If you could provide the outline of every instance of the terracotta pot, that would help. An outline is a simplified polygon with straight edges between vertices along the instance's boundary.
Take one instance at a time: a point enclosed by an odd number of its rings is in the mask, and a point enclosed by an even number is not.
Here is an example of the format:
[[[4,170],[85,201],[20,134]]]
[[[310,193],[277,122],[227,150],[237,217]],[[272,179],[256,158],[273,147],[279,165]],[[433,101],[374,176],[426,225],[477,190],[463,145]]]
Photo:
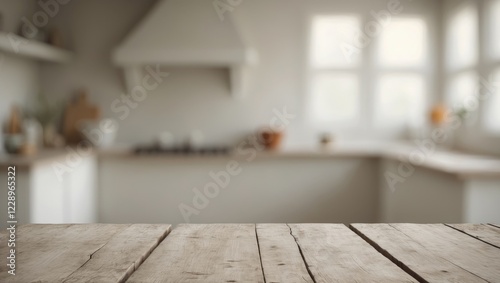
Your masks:
[[[279,148],[281,144],[283,137],[283,133],[281,132],[263,131],[265,132],[261,132],[261,140],[266,149],[271,150],[275,150]]]

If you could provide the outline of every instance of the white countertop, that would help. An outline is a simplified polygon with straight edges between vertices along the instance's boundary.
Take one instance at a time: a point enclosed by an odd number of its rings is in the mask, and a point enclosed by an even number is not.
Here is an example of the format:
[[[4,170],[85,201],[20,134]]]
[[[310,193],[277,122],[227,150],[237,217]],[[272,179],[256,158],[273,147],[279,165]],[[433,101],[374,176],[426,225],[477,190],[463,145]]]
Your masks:
[[[439,149],[428,150],[419,148],[409,143],[397,142],[345,142],[332,145],[329,149],[313,148],[290,148],[274,151],[256,151],[256,159],[275,158],[383,158],[395,160],[402,162],[409,162],[413,165],[423,167],[457,175],[462,178],[483,177],[489,177],[500,178],[500,158],[496,157],[470,154]],[[136,155],[130,148],[124,147],[96,151],[100,158],[152,158],[159,159],[166,158],[170,159],[211,158],[231,158],[236,159],[248,157],[236,151],[228,155],[203,156],[195,155],[168,155],[164,154],[152,155]],[[33,156],[24,157],[13,155],[0,155],[0,166],[6,166],[13,165],[27,167],[40,162],[63,160],[68,157],[69,152],[66,148],[55,150],[45,150]]]
[[[40,162],[45,162],[53,160],[57,160],[60,158],[64,158],[66,151],[63,149],[44,149],[33,155],[26,156],[2,153],[0,155],[0,166],[8,166],[29,167]]]
[[[78,154],[73,150],[63,148],[61,149],[49,149],[39,150],[36,154],[32,155],[26,156],[11,154],[0,153],[0,167],[12,166],[16,166],[22,169],[30,167],[37,164],[55,162],[64,162],[68,158],[73,155]],[[89,154],[94,154],[97,152],[94,150]],[[89,153],[86,153],[88,157]]]
[[[445,150],[447,149],[438,149],[430,150],[422,149],[410,144],[399,143],[388,146],[381,151],[381,158],[394,159],[403,162],[408,162],[413,165],[433,169],[447,173],[458,175],[463,178],[482,177],[491,177],[500,178],[500,158],[492,156],[488,156]]]

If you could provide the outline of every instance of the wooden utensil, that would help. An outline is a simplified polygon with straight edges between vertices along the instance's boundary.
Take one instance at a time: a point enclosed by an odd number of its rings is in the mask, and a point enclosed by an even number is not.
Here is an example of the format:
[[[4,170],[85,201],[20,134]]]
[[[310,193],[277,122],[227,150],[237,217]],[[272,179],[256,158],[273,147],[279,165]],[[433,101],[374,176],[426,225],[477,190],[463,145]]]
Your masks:
[[[69,104],[65,112],[63,131],[64,136],[68,144],[75,144],[81,142],[84,138],[81,133],[79,127],[80,123],[85,120],[98,120],[100,116],[100,111],[98,107],[89,103],[87,99],[87,94],[82,91],[77,98],[73,103]]]

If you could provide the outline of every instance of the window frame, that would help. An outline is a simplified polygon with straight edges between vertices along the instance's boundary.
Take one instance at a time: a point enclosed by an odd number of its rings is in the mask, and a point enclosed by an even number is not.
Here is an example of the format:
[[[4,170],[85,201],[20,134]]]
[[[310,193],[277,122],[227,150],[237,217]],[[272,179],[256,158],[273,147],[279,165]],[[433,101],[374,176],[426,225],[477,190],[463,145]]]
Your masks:
[[[491,82],[496,74],[500,75],[500,53],[495,56],[492,51],[494,39],[490,37],[493,26],[493,23],[491,18],[493,15],[492,10],[493,10],[491,5],[499,5],[497,8],[500,10],[500,0],[488,0],[478,4],[478,17],[483,20],[479,20],[479,30],[480,38],[479,42],[480,48],[479,47],[480,57],[478,71],[486,75],[485,79],[489,80]],[[488,121],[491,109],[487,104],[487,100],[480,100],[479,124],[480,134],[487,139],[493,139],[498,143],[500,140],[500,126],[494,130],[488,126]],[[500,95],[500,85],[497,85],[496,93],[491,94],[493,95]],[[482,88],[481,95],[487,95],[487,88]],[[500,120],[500,108],[496,115]],[[500,36],[497,37],[500,41]]]
[[[399,133],[409,127],[424,127],[425,123],[418,125],[408,125],[408,123],[397,125],[392,123],[382,124],[376,122],[376,89],[379,79],[382,75],[394,73],[402,73],[421,76],[424,83],[424,91],[422,101],[422,115],[425,116],[425,112],[429,105],[429,94],[435,86],[432,80],[433,74],[432,61],[434,56],[432,50],[433,36],[429,28],[430,24],[429,15],[425,13],[404,13],[392,16],[395,18],[415,18],[423,20],[426,28],[425,56],[424,61],[420,66],[396,66],[392,67],[379,65],[376,59],[376,49],[379,44],[379,36],[372,37],[369,45],[361,49],[361,63],[355,66],[344,67],[314,68],[311,64],[311,56],[312,44],[311,39],[314,16],[353,16],[359,18],[361,30],[371,21],[373,21],[372,15],[364,13],[348,13],[333,12],[331,13],[309,13],[307,19],[307,37],[305,67],[306,65],[306,85],[305,90],[307,94],[305,112],[306,124],[311,127],[325,131],[340,130],[346,129],[364,131],[369,130],[378,133],[382,132],[391,135],[395,133]],[[348,121],[316,122],[313,115],[312,94],[313,76],[324,72],[349,72],[356,76],[360,80],[359,93],[359,103],[358,108],[360,111],[355,119]]]
[[[401,66],[383,66],[376,57],[380,43],[381,37],[379,36],[374,39],[372,52],[375,53],[372,59],[372,64],[374,71],[374,81],[373,90],[371,94],[373,98],[373,112],[372,119],[374,128],[377,129],[401,130],[408,127],[424,127],[426,110],[429,104],[429,96],[428,94],[431,88],[431,83],[429,77],[429,69],[431,57],[431,35],[429,31],[429,20],[426,15],[412,14],[405,14],[401,15],[398,15],[392,18],[415,19],[422,19],[426,28],[426,47],[424,61],[418,66],[409,66],[405,67]],[[416,75],[421,76],[424,84],[423,91],[424,91],[422,99],[421,112],[423,118],[420,124],[413,125],[406,123],[397,124],[389,123],[386,124],[378,122],[376,97],[379,85],[381,82],[383,77],[394,73],[405,75]]]
[[[500,71],[500,58],[494,58],[491,49],[492,40],[490,38],[490,18],[492,13],[490,13],[491,4],[498,0],[475,1],[467,0],[463,0],[448,12],[444,29],[446,35],[452,17],[463,8],[469,6],[473,6],[476,12],[477,40],[477,61],[471,65],[453,69],[448,67],[448,62],[449,58],[445,56],[444,67],[444,71],[443,78],[445,82],[445,101],[449,101],[451,86],[452,81],[459,76],[470,72],[475,74],[477,78],[476,89],[472,95],[479,95],[477,102],[478,107],[471,113],[471,119],[463,126],[473,134],[468,136],[473,136],[478,140],[490,141],[496,143],[500,137],[500,131],[493,131],[487,124],[488,116],[490,111],[487,100],[480,98],[487,94],[488,89],[482,86],[481,80],[490,80],[496,71]],[[445,55],[449,49],[449,42],[445,41],[444,50]]]
[[[365,57],[366,55],[363,48],[361,51],[361,58],[360,63],[352,66],[324,67],[316,67],[312,66],[312,56],[311,52],[312,48],[312,30],[315,17],[335,17],[333,16],[343,17],[350,16],[356,18],[359,22],[361,29],[365,21],[363,15],[356,13],[319,13],[315,14],[311,13],[307,18],[308,22],[307,26],[306,65],[307,80],[306,87],[307,96],[306,105],[306,118],[308,123],[314,127],[323,130],[341,129],[350,128],[357,125],[364,120],[363,119],[362,115],[364,111],[363,102],[363,74]],[[325,74],[327,73],[349,73],[355,76],[359,82],[358,105],[357,107],[358,111],[355,118],[347,120],[319,121],[315,119],[314,114],[312,93],[314,77],[320,74]]]
[[[455,105],[449,104],[456,99],[452,97],[453,86],[452,83],[456,81],[461,76],[468,74],[473,74],[478,80],[480,76],[479,68],[481,53],[481,45],[479,42],[481,37],[480,32],[480,15],[479,6],[474,1],[464,0],[448,12],[448,16],[446,18],[444,26],[444,60],[443,64],[445,85],[444,86],[444,102],[451,111],[457,111]],[[476,31],[476,38],[477,44],[474,57],[476,61],[464,66],[455,66],[451,65],[450,60],[453,60],[449,53],[451,41],[450,38],[450,32],[454,17],[463,10],[469,8],[471,6],[476,14],[475,17],[477,30]]]

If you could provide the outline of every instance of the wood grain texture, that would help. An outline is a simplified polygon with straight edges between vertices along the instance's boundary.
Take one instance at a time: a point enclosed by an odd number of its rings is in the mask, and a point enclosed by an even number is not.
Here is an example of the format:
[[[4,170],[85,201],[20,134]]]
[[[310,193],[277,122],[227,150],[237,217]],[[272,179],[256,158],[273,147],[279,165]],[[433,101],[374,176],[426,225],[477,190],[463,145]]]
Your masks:
[[[148,258],[130,278],[127,282],[173,282],[177,283],[188,282],[264,282],[261,266],[255,228],[255,224],[184,224],[177,227],[152,253]]]
[[[448,226],[458,230],[479,240],[490,244],[500,249],[500,229],[496,227],[490,225],[482,224],[445,224]]]
[[[377,251],[357,235],[342,224],[290,224],[291,231],[297,242],[315,282],[379,282],[383,283],[396,282],[418,282]]]
[[[263,270],[265,276],[266,282],[276,282],[293,283],[297,282],[304,283],[312,283],[313,281],[309,274],[302,257],[300,251],[288,225],[284,224],[257,224],[257,233]]]
[[[156,225],[136,224],[132,225],[100,224],[80,224],[76,225],[68,224],[51,224],[47,225],[35,224],[18,226],[16,244],[16,276],[8,275],[6,265],[0,265],[0,282],[123,282],[135,268],[170,230],[170,225]],[[3,244],[0,248],[0,254],[7,254],[7,247]],[[2,239],[6,237],[6,232],[1,232]]]
[[[351,228],[375,247],[383,254],[421,282],[472,282],[485,283],[486,281],[451,262],[438,252],[426,249],[425,245],[418,242],[401,231],[388,224],[351,224]]]

